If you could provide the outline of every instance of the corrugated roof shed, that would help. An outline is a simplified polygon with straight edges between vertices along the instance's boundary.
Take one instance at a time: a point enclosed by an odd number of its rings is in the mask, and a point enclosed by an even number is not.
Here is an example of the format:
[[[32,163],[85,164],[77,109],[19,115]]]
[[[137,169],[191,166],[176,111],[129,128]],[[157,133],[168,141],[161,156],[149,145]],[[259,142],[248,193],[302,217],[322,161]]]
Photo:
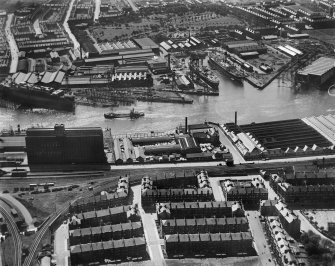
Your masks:
[[[324,74],[335,67],[335,59],[333,58],[325,57],[321,57],[315,61],[310,65],[306,67],[306,68],[299,72],[299,74],[304,75],[311,75],[320,76]]]

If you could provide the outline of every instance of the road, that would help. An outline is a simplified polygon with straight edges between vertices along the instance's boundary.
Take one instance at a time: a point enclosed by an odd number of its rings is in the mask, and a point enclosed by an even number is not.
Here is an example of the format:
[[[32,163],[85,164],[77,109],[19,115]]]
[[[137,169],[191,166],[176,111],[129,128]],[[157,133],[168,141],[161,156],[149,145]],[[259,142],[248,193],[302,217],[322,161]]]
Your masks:
[[[66,265],[66,261],[67,259],[70,255],[70,251],[68,250],[68,246],[69,232],[69,228],[68,224],[63,224],[56,230],[55,234],[54,245],[54,252],[56,256],[56,261],[57,261],[56,265]]]
[[[223,193],[222,188],[219,182],[225,178],[216,177],[212,177],[214,178],[209,178],[210,183],[212,187],[213,193],[216,202],[217,201],[225,201],[225,198]]]
[[[11,74],[16,73],[18,64],[18,56],[19,50],[14,37],[11,31],[11,26],[14,16],[14,14],[13,13],[9,13],[7,19],[5,29],[5,31],[8,44],[9,43],[11,54],[11,59],[10,72]]]
[[[95,9],[94,16],[94,20],[96,23],[99,19],[100,12],[101,0],[95,0]]]
[[[234,163],[237,164],[244,163],[246,162],[242,155],[241,155],[237,149],[231,142],[226,135],[222,127],[221,126],[217,126],[214,124],[210,124],[218,130],[220,138],[220,142],[228,148],[234,159]]]
[[[6,209],[3,202],[1,200],[0,203],[0,212],[6,221],[8,227],[9,233],[10,231],[12,238],[13,236],[14,250],[14,255],[13,253],[14,259],[14,266],[21,266],[22,247],[22,243],[18,228],[12,216]]]
[[[127,4],[128,3],[130,5],[134,12],[137,12],[139,10],[133,2],[132,0],[125,0],[123,1]]]
[[[34,222],[33,224],[33,219],[31,215],[25,206],[11,195],[6,193],[7,194],[0,193],[0,199],[4,200],[5,202],[9,202],[11,206],[15,206],[19,211],[21,213],[25,220],[25,222],[28,226],[28,229],[32,230],[35,229]]]
[[[161,245],[163,242],[159,237],[158,231],[155,222],[155,214],[145,213],[142,207],[141,202],[141,185],[133,186],[131,188],[133,192],[134,196],[133,204],[137,204],[141,214],[144,231],[145,236],[147,244],[149,256],[154,265],[159,266],[166,265],[162,252]]]
[[[275,264],[271,255],[270,249],[265,237],[265,234],[263,230],[262,225],[258,216],[259,216],[259,212],[257,211],[246,211],[247,217],[249,222],[249,226],[254,239],[255,247],[258,255],[261,262],[262,266],[273,266],[277,265]]]
[[[67,12],[63,25],[64,28],[72,42],[74,46],[74,49],[75,51],[79,49],[80,45],[76,38],[72,33],[68,24],[68,20],[71,14],[71,13],[75,0],[71,0],[69,7],[67,11]]]

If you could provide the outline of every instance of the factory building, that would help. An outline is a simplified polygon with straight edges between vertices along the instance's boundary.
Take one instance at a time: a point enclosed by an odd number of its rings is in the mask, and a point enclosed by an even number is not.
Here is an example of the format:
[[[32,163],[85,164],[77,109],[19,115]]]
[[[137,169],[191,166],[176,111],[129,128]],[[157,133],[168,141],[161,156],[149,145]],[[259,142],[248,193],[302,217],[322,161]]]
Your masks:
[[[106,157],[104,152],[103,133],[101,128],[70,128],[66,129],[63,125],[56,124],[54,128],[30,128],[27,130],[26,143],[28,160],[29,164],[70,164],[74,163],[81,164],[102,164],[106,163]]]
[[[321,57],[315,61],[311,64],[303,69],[304,70],[299,70],[297,73],[297,81],[313,86],[315,85],[319,86],[322,85],[331,79],[334,78],[335,74],[335,58],[327,57]]]

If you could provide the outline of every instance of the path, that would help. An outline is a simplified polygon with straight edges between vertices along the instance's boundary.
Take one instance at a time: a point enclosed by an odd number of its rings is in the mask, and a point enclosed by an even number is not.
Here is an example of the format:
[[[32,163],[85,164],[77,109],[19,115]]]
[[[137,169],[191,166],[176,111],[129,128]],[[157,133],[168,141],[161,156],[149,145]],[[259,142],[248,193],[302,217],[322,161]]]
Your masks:
[[[11,31],[11,26],[14,16],[14,14],[13,13],[9,13],[7,19],[5,29],[5,31],[8,44],[9,43],[11,54],[11,59],[10,72],[11,74],[16,73],[18,64],[18,56],[19,50],[14,37]]]
[[[11,204],[9,205],[15,206],[20,212],[24,218],[25,222],[28,226],[28,229],[32,230],[35,229],[34,222],[33,224],[33,219],[30,213],[25,206],[11,195],[6,193],[7,194],[0,193],[0,199],[4,200],[6,202]]]
[[[210,183],[212,188],[215,200],[216,201],[225,201],[225,200],[222,189],[220,183],[221,180],[224,180],[224,178],[216,177],[212,177],[214,178],[209,178]]]

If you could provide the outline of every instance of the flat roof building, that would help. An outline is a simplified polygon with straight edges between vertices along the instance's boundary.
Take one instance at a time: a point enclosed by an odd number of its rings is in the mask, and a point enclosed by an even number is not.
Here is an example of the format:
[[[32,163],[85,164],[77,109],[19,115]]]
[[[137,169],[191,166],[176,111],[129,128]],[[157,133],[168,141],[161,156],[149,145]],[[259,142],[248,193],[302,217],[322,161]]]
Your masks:
[[[30,128],[27,130],[26,143],[28,159],[29,164],[66,164],[77,163],[79,164],[84,163],[101,164],[106,163],[106,157],[104,152],[103,133],[101,128],[88,127],[86,128],[71,128],[65,129],[65,126],[56,124],[54,128]]]

